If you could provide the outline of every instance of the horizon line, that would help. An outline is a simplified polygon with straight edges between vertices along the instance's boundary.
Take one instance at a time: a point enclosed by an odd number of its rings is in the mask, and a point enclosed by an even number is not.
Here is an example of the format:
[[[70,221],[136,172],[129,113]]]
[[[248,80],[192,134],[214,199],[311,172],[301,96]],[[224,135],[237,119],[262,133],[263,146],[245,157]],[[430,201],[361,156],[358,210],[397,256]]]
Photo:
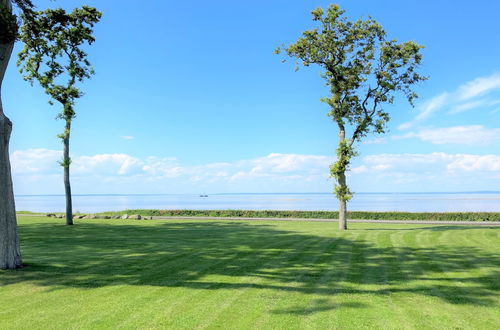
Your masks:
[[[139,194],[135,193],[92,193],[72,194],[72,196],[144,196],[189,195],[285,195],[289,194],[290,195],[308,194],[335,195],[331,192],[233,192],[229,193],[143,193]],[[463,194],[480,193],[484,194],[491,193],[500,193],[500,191],[479,190],[477,191],[432,191],[394,192],[354,192],[354,194]],[[62,193],[60,194],[16,194],[13,196],[20,197],[47,196],[66,196]]]

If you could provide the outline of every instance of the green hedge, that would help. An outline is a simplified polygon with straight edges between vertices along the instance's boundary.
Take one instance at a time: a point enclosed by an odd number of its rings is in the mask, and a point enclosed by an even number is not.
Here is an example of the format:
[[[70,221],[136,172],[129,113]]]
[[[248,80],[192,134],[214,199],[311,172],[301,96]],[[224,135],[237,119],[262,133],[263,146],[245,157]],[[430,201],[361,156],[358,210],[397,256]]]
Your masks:
[[[307,218],[334,219],[338,219],[338,212],[334,211],[289,211],[267,210],[156,210],[141,209],[137,210],[128,210],[117,212],[109,212],[99,213],[103,215],[138,214],[145,216],[193,216],[216,217],[235,217],[270,218]],[[500,221],[500,212],[448,212],[444,213],[422,212],[378,212],[352,211],[348,213],[348,218],[353,219],[386,220],[423,220],[446,221]]]

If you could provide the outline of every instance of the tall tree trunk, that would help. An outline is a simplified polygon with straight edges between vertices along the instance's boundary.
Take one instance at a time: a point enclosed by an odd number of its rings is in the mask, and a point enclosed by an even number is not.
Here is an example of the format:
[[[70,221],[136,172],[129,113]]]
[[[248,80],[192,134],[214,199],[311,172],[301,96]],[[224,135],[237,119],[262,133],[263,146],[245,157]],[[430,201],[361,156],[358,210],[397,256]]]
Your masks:
[[[346,230],[347,228],[347,203],[345,199],[341,198],[339,200],[339,230]],[[339,178],[339,185],[342,187],[346,187],[346,179],[345,174],[341,174]]]
[[[63,142],[64,146],[63,157],[64,179],[65,192],[66,206],[66,225],[73,225],[72,203],[72,199],[70,181],[70,166],[71,160],[69,154],[70,128],[71,130],[71,119],[66,119],[66,123],[64,137]]]
[[[346,230],[347,228],[347,208],[346,203],[347,205],[346,199],[343,197],[339,197],[339,230]],[[345,191],[347,189],[345,172],[341,172],[343,173],[340,173],[338,179],[338,183],[342,190]],[[339,145],[341,145],[345,140],[345,131],[342,127],[339,131]]]
[[[13,49],[14,42],[7,44],[0,44],[0,269],[14,269],[22,266],[19,237],[18,237],[14,198],[9,155],[9,142],[12,129],[12,122],[4,115],[1,99],[1,92],[2,84],[10,57]],[[10,0],[0,0],[0,5],[5,7],[9,10],[12,10]]]

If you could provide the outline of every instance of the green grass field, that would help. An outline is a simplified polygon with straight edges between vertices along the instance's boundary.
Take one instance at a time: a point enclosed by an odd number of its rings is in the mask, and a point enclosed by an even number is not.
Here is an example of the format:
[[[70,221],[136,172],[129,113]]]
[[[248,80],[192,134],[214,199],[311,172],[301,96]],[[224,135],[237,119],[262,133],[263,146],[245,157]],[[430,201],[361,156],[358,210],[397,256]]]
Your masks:
[[[500,322],[500,228],[481,227],[380,224],[352,224],[348,232],[339,232],[335,223],[256,221],[181,221],[88,220],[78,221],[74,227],[65,226],[62,219],[19,216],[19,222],[25,268],[14,271],[0,271],[0,329],[132,328],[321,329],[342,328],[369,329],[499,329]]]

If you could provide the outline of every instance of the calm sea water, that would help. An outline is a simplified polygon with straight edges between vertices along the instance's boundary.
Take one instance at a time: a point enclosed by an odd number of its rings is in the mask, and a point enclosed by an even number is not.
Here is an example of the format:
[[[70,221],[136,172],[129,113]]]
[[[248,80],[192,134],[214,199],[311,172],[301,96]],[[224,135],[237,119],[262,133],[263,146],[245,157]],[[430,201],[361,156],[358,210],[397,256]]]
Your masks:
[[[332,194],[216,194],[203,197],[195,195],[73,195],[73,211],[90,213],[94,212],[111,211],[130,209],[235,209],[258,210],[338,210],[337,202]],[[500,193],[357,193],[348,205],[348,210],[373,211],[442,212],[500,212]],[[16,210],[40,212],[63,212],[65,200],[63,195],[38,195],[36,196],[16,196]]]

